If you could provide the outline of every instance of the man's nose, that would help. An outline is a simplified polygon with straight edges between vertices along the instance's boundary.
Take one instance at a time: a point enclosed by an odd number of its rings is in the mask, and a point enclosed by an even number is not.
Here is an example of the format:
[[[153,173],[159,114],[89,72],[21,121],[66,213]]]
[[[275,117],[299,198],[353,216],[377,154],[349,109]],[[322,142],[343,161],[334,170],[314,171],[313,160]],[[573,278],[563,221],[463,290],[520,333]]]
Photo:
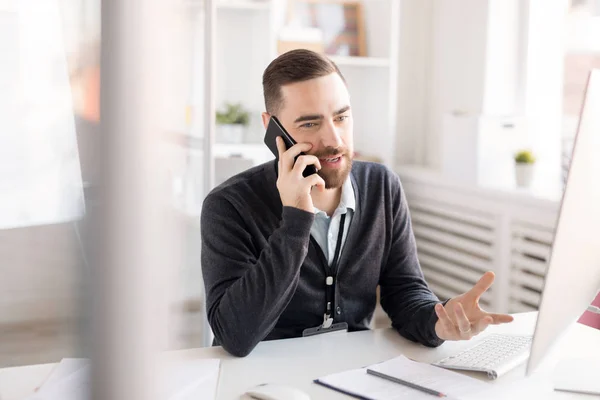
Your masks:
[[[331,121],[324,125],[324,131],[322,135],[322,145],[325,147],[330,147],[337,148],[343,145],[343,142],[341,137],[341,133],[332,121]]]

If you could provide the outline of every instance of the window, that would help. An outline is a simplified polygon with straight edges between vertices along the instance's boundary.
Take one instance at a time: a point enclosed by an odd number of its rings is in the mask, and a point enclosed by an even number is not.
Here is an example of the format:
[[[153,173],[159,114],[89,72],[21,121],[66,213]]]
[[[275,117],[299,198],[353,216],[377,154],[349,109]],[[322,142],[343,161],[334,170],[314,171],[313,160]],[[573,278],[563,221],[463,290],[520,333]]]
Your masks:
[[[3,133],[0,138],[0,229],[62,222],[81,217],[83,210],[83,195],[78,151],[74,125],[72,103],[59,8],[55,2],[42,2],[36,3],[13,1],[10,7],[0,12],[0,42],[2,71],[0,75],[0,128]]]
[[[600,0],[571,0],[566,23],[566,43],[564,64],[563,109],[563,159],[566,163],[570,157],[573,142],[576,131],[590,69],[600,69]]]

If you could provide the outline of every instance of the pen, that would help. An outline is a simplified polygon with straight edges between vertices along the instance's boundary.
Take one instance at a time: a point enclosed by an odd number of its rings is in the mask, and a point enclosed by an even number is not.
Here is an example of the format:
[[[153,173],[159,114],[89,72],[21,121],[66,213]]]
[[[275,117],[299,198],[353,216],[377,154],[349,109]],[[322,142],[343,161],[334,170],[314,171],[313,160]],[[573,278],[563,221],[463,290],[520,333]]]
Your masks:
[[[445,397],[447,396],[443,393],[424,387],[395,377],[384,374],[380,372],[369,369],[367,369],[367,374],[375,376],[400,384],[410,387],[414,389],[422,391],[426,393],[431,394],[438,397]]]

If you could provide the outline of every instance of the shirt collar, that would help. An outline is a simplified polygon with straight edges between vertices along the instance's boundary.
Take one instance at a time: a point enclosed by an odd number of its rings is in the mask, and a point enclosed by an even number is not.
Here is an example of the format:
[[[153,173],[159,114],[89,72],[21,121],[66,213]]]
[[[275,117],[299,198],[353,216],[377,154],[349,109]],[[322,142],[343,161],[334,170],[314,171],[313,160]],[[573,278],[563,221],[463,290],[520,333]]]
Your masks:
[[[342,186],[342,190],[341,195],[340,202],[338,206],[334,212],[334,215],[346,213],[348,209],[355,211],[356,207],[356,200],[354,191],[350,176],[349,173]],[[316,207],[314,207],[314,214],[325,213],[324,211],[320,210]]]

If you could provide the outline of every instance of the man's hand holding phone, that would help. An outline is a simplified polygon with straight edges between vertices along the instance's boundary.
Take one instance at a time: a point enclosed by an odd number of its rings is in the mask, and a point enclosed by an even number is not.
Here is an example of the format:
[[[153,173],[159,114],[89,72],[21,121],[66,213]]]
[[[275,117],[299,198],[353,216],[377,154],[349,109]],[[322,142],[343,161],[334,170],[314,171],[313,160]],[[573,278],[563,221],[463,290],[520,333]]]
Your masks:
[[[278,168],[279,172],[277,182],[277,186],[281,199],[283,205],[297,208],[309,212],[314,212],[312,199],[310,194],[313,186],[317,187],[318,190],[325,190],[325,181],[317,174],[312,174],[306,177],[303,176],[303,172],[308,165],[313,165],[319,170],[321,166],[318,158],[312,155],[300,154],[308,151],[313,147],[308,143],[298,143],[287,149],[285,144],[281,137],[277,137],[276,142],[279,155]]]

